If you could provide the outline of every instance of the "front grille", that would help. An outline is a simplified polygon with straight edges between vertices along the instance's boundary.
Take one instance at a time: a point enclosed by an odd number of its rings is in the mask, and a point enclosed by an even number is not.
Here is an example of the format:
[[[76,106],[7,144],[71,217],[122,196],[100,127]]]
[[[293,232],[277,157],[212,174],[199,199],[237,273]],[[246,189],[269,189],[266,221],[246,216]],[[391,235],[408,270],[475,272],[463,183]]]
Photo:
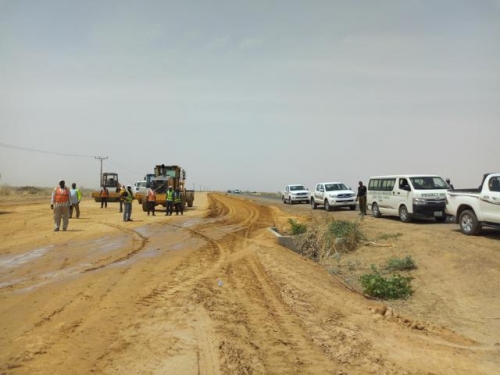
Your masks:
[[[352,196],[352,194],[340,194],[336,197],[341,198],[351,198]]]

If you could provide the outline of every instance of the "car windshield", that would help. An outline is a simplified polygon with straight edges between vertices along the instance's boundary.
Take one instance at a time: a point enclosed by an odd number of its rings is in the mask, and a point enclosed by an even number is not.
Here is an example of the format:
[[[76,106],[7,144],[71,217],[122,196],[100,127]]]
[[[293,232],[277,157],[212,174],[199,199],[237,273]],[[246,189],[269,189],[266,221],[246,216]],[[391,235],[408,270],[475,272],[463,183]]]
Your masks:
[[[340,183],[334,183],[332,184],[325,184],[325,190],[328,191],[336,191],[345,190],[349,190],[344,184]]]
[[[430,177],[432,176],[427,177],[416,177],[410,178],[411,183],[416,190],[429,190],[442,189],[447,190],[449,188],[445,181],[440,177]]]
[[[290,190],[292,191],[305,190],[304,186],[300,185],[293,185],[295,186],[290,186]]]

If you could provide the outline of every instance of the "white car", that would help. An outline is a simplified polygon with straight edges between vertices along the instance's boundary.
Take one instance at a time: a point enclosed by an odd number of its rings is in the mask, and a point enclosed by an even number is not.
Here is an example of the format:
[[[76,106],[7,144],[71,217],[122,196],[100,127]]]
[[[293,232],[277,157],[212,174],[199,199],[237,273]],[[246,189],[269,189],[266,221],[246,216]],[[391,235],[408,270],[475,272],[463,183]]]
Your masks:
[[[282,193],[282,200],[284,204],[289,203],[287,204],[301,203],[305,203],[310,204],[309,190],[301,184],[289,184],[291,185],[286,185]]]
[[[315,209],[320,205],[324,205],[326,211],[330,211],[337,207],[348,207],[352,210],[356,210],[356,193],[349,188],[342,182],[323,182],[317,184],[314,191],[311,193],[310,200],[312,208]]]

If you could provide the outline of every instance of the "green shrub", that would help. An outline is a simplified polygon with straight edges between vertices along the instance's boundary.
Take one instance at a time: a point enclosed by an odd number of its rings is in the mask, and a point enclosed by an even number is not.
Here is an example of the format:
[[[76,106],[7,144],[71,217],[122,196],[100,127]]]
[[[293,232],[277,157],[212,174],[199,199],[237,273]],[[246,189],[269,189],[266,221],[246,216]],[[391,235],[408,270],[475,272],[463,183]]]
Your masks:
[[[362,275],[359,279],[364,290],[364,293],[377,298],[386,299],[391,299],[408,298],[413,292],[410,283],[412,279],[411,277],[404,277],[398,274],[393,275],[389,278],[385,278],[376,268],[373,264],[371,267],[372,273]]]
[[[325,240],[329,246],[335,246],[336,249],[340,251],[344,250],[347,251],[351,251],[355,249],[360,240],[365,238],[360,230],[358,222],[354,222],[341,220],[335,220],[330,223],[328,227],[327,233],[325,235]]]
[[[292,235],[297,235],[305,233],[307,231],[307,227],[305,224],[299,223],[293,219],[289,218],[288,221],[289,225],[290,224]]]
[[[416,264],[411,256],[407,256],[404,258],[391,258],[388,262],[386,268],[391,271],[395,271],[412,270],[417,268]]]

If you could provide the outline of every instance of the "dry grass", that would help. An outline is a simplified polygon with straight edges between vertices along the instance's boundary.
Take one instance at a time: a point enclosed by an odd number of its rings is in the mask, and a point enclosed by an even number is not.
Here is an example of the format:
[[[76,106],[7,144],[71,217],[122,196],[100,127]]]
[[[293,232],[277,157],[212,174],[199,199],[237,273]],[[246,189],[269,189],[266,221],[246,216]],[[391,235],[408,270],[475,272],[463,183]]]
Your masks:
[[[43,187],[26,186],[20,187],[15,187],[4,185],[0,187],[0,202],[16,202],[46,200],[50,200],[53,188]],[[90,197],[91,191],[93,190],[87,189],[81,189],[83,196]]]
[[[342,253],[350,252],[355,250],[358,244],[364,237],[359,227],[359,222],[354,222],[342,220],[337,220],[329,213],[320,212],[312,214],[305,233],[296,236],[297,240],[297,246],[301,254],[316,261],[321,263],[326,259],[330,259]]]

